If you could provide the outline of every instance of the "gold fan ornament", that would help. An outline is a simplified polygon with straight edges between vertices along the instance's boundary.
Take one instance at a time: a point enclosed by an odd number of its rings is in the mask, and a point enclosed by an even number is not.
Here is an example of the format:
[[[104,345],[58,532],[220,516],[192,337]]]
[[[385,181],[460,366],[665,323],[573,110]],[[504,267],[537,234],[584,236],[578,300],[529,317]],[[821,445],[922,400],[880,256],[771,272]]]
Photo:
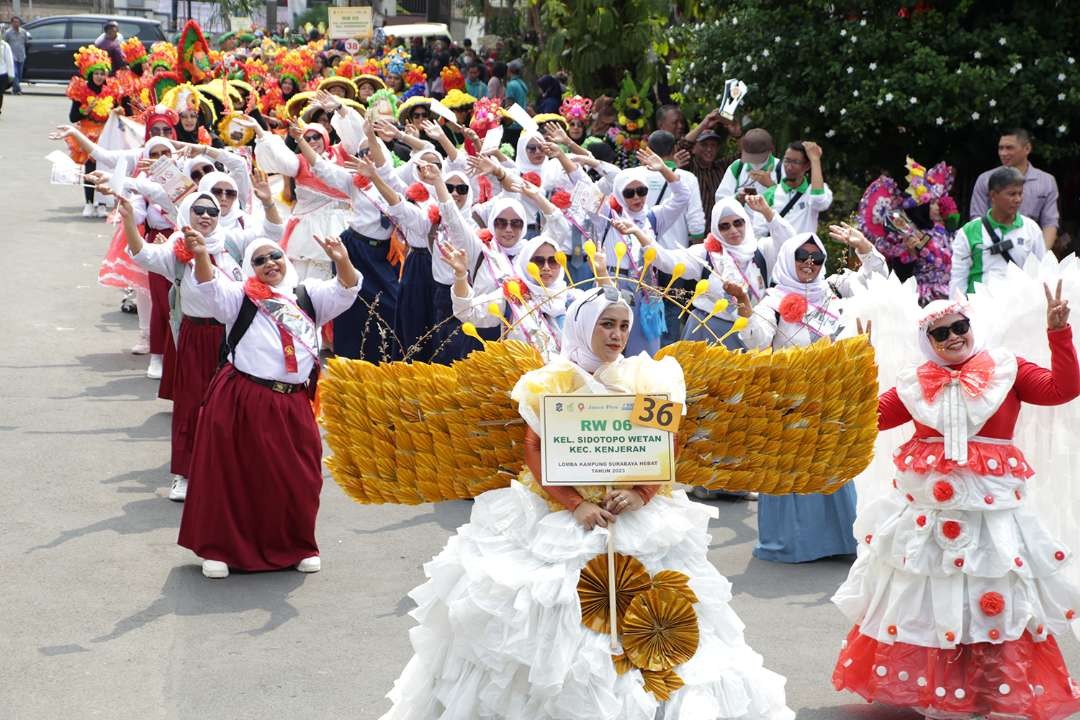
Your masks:
[[[627,608],[621,623],[623,645],[626,656],[635,666],[643,670],[660,671],[669,670],[690,660],[696,652],[699,641],[699,632],[697,616],[690,602],[682,595],[670,590],[653,588],[636,596]]]
[[[610,627],[608,555],[604,554],[595,557],[582,568],[578,584],[578,591],[583,625],[598,633],[609,633]],[[651,580],[642,562],[631,556],[615,553],[615,564],[616,617],[621,627],[623,616],[635,597],[651,588]]]

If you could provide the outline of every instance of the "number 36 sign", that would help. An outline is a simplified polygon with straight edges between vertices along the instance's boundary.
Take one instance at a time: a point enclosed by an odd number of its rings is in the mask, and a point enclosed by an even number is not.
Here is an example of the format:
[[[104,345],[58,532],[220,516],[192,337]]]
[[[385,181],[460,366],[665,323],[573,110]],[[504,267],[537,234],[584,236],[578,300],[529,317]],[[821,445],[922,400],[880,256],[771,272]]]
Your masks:
[[[668,400],[666,396],[637,395],[631,414],[631,420],[636,425],[650,427],[670,432],[676,432],[681,422],[683,407],[680,403]]]

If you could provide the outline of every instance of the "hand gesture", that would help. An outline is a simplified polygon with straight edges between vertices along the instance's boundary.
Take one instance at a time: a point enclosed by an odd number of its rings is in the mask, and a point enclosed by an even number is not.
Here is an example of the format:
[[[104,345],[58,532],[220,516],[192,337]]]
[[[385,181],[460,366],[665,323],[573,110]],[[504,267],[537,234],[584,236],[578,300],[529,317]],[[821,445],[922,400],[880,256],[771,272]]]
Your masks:
[[[445,137],[445,134],[442,128],[436,123],[429,120],[423,120],[421,124],[421,128],[426,135],[433,140],[438,141]]]
[[[749,194],[745,196],[745,205],[751,209],[763,215],[767,215],[771,209],[764,197],[758,194]]]
[[[401,130],[392,122],[381,117],[374,122],[374,131],[383,137],[388,137],[396,140],[401,134]]]
[[[207,254],[204,235],[189,226],[184,226],[182,229],[185,247],[194,255],[198,256]]]
[[[438,244],[439,249],[447,263],[454,271],[456,275],[467,275],[468,271],[468,256],[464,249],[462,249],[448,242],[440,241]]]
[[[233,118],[232,123],[238,127],[250,130],[260,137],[265,134],[265,132],[258,122],[249,116],[245,115],[243,116],[238,116]]]
[[[116,196],[116,205],[117,211],[122,221],[127,222],[134,222],[134,210],[130,201],[125,196]]]
[[[419,139],[420,134],[420,130],[412,123],[409,123],[405,125],[403,132],[408,135]]]
[[[614,523],[615,517],[611,512],[593,503],[587,502],[583,502],[574,510],[573,515],[576,521],[582,525],[586,531],[591,531],[597,526],[603,527],[607,528],[609,523]]]
[[[327,112],[334,112],[341,107],[341,102],[337,97],[324,90],[318,90],[312,101]]]
[[[640,163],[648,169],[655,172],[660,172],[666,167],[663,160],[657,154],[647,147],[643,147],[637,151],[637,157]]]
[[[363,176],[369,179],[373,179],[377,174],[377,169],[372,161],[366,157],[355,157],[346,159],[343,166],[348,170]]]
[[[609,492],[605,498],[603,507],[609,512],[615,515],[640,509],[644,505],[644,501],[640,494],[635,490],[630,488],[624,489],[615,489]]]
[[[853,248],[857,253],[865,255],[871,251],[873,247],[869,240],[858,229],[847,223],[840,225],[829,225],[829,235],[833,240]]]
[[[542,189],[538,186],[523,178],[518,178],[513,181],[512,190],[514,192],[518,192],[531,199],[535,199],[538,195],[542,195]]]
[[[679,149],[674,154],[674,160],[678,168],[685,168],[689,166],[691,159],[691,154],[686,149]]]
[[[738,315],[749,318],[752,312],[752,306],[748,295],[744,286],[740,283],[729,281],[725,281],[723,284],[723,291],[737,302]]]
[[[771,172],[764,170],[752,170],[747,174],[752,180],[765,187],[772,187],[775,183]]]
[[[250,176],[253,193],[264,204],[269,204],[272,200],[272,193],[267,175],[259,166],[254,166]]]
[[[633,235],[637,236],[642,232],[633,221],[621,217],[617,217],[612,220],[612,227],[616,229],[623,236]]]
[[[417,163],[417,174],[421,181],[429,185],[435,186],[443,180],[439,167],[433,163],[423,162]]]
[[[549,123],[543,132],[547,139],[553,143],[560,143],[566,145],[570,145],[571,141],[565,130],[557,123]]]
[[[721,123],[723,119],[720,114],[720,110],[718,108],[714,108],[706,115],[701,124],[706,129],[714,129],[717,125]]]
[[[477,151],[478,151],[482,144],[482,141],[477,133],[473,129],[466,127],[462,129],[462,133],[466,140],[471,141]]]
[[[326,254],[334,263],[347,262],[349,259],[347,250],[341,241],[338,237],[332,237],[322,238],[316,235],[311,236],[316,241]]]
[[[863,322],[861,318],[856,318],[856,328],[857,334],[861,335],[866,334],[869,340],[872,333],[872,320],[867,320],[865,324]]]
[[[107,182],[109,178],[109,174],[103,171],[96,170],[92,172],[84,174],[83,179],[85,183],[96,185]]]
[[[288,125],[287,133],[289,137],[298,143],[303,142],[303,130],[294,122],[290,121]]]
[[[48,135],[50,140],[62,140],[74,136],[78,131],[73,125],[67,124],[60,125],[52,132]]]
[[[823,152],[821,147],[816,142],[808,141],[803,142],[804,149],[810,161],[812,162],[821,160]]]
[[[496,163],[488,157],[482,156],[470,156],[467,161],[470,171],[475,175],[495,174],[497,169]]]
[[[1066,327],[1068,323],[1069,314],[1068,301],[1062,299],[1062,280],[1058,279],[1055,294],[1051,295],[1050,287],[1044,283],[1044,290],[1047,302],[1047,328],[1050,330],[1057,330]]]

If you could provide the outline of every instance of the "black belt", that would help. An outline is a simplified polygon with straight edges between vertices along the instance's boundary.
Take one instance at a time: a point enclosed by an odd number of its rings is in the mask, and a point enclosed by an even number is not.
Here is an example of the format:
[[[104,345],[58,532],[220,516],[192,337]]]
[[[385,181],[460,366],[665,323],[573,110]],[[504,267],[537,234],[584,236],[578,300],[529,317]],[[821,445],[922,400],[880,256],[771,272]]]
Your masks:
[[[379,247],[387,244],[390,242],[390,238],[381,239],[371,238],[362,234],[348,227],[347,232],[352,234],[354,236],[372,247]]]
[[[224,325],[214,318],[202,317],[197,317],[184,315],[183,320],[195,325],[214,326]]]
[[[277,393],[282,394],[290,394],[307,390],[307,383],[292,384],[280,381],[266,379],[257,377],[240,371],[234,367],[235,372],[254,383],[268,388]]]

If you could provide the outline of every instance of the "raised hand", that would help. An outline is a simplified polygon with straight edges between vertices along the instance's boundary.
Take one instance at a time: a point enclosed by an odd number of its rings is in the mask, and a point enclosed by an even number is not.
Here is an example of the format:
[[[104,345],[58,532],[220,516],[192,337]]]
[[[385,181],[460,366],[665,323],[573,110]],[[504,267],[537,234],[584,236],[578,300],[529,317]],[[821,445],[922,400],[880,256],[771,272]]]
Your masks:
[[[565,130],[557,123],[549,123],[543,132],[547,139],[553,143],[560,143],[566,145],[570,145],[571,141]]]
[[[441,172],[438,166],[433,163],[423,162],[417,163],[417,174],[422,182],[434,186],[442,180]]]
[[[257,166],[252,169],[250,178],[253,192],[260,201],[265,204],[271,202],[272,198],[272,193],[267,173]]]
[[[470,171],[475,175],[495,174],[497,167],[496,163],[488,157],[480,156],[470,156],[467,161]]]
[[[1050,330],[1056,330],[1061,329],[1067,326],[1070,311],[1068,307],[1068,300],[1062,300],[1062,280],[1059,279],[1054,293],[1052,296],[1049,286],[1044,283],[1044,290],[1047,302],[1047,328]]]
[[[207,254],[207,249],[205,243],[205,238],[200,232],[189,226],[184,226],[182,229],[185,246],[195,256],[203,255]]]
[[[365,157],[361,158],[357,157],[346,159],[343,165],[347,170],[361,175],[369,179],[373,179],[377,174],[377,169],[372,161]]]
[[[758,194],[749,194],[745,196],[745,205],[751,209],[767,217],[769,217],[771,209],[764,197]]]
[[[482,141],[477,133],[470,128],[465,127],[462,131],[464,138],[471,141],[477,150],[481,147]]]
[[[752,306],[748,294],[742,284],[730,281],[724,281],[723,286],[724,292],[735,300],[737,304],[737,311],[740,316],[749,318],[752,313]]]
[[[313,102],[323,109],[329,112],[334,112],[341,104],[340,100],[335,96],[324,90],[318,90],[313,98]]]
[[[322,238],[313,234],[313,238],[319,245],[330,259],[336,263],[348,261],[348,252],[339,238],[335,237]]]
[[[747,173],[749,177],[759,184],[765,187],[772,187],[775,183],[771,173],[769,171],[761,170],[751,170]]]
[[[290,138],[299,143],[303,141],[303,130],[294,122],[289,121],[287,133]]]
[[[612,220],[612,227],[616,229],[619,233],[625,236],[630,235],[637,235],[642,232],[635,223],[625,218],[617,217]]]
[[[686,149],[679,149],[674,154],[674,160],[678,168],[685,168],[690,165],[691,155]]]
[[[72,136],[79,132],[73,125],[66,124],[64,125],[60,125],[52,132],[48,135],[50,140],[62,140]]]
[[[116,196],[117,211],[122,221],[127,222],[134,222],[134,210],[132,204],[126,197],[120,196]]]
[[[665,168],[664,162],[657,154],[647,147],[643,147],[637,151],[637,158],[642,165],[655,172],[659,172]]]
[[[829,225],[829,235],[835,241],[853,248],[859,254],[866,254],[872,251],[873,246],[867,238],[858,229],[847,223],[839,225]]]
[[[422,120],[421,127],[424,133],[430,138],[437,141],[446,136],[442,128],[436,123],[429,120]]]
[[[869,340],[872,333],[872,320],[867,320],[864,326],[862,319],[858,318],[856,320],[856,328],[857,334],[861,335],[866,334]]]
[[[820,161],[822,157],[823,151],[821,147],[816,142],[808,141],[803,142],[804,149],[808,157],[812,161]]]
[[[463,276],[468,274],[468,257],[466,251],[448,242],[439,242],[438,247],[441,253],[450,267],[454,270],[455,274]]]

